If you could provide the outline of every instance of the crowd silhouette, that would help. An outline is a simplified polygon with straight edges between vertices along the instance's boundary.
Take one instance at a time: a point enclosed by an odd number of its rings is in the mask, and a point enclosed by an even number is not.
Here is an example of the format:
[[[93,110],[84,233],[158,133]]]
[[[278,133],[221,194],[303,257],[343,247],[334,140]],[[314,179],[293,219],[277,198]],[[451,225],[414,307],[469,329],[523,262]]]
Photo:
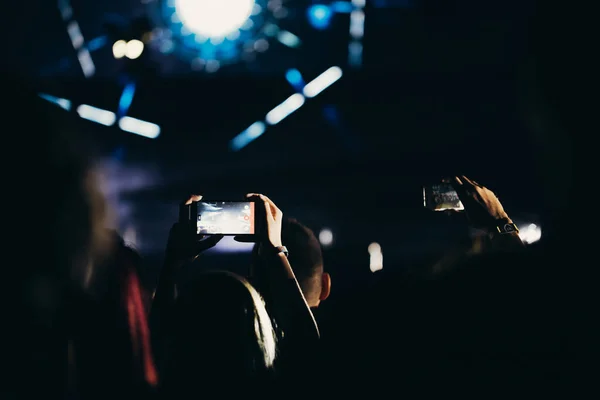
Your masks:
[[[3,88],[13,101],[0,112],[17,158],[3,158],[3,173],[6,240],[3,253],[17,255],[4,269],[3,358],[2,398],[110,398],[114,397],[217,398],[254,393],[264,396],[401,395],[410,391],[456,393],[483,387],[485,395],[513,387],[541,388],[556,384],[590,384],[598,348],[592,316],[594,305],[594,258],[587,259],[589,248],[574,237],[584,219],[579,190],[591,175],[581,151],[587,134],[596,124],[585,111],[588,100],[579,92],[588,86],[584,56],[591,53],[590,36],[579,31],[583,9],[573,3],[563,6],[541,3],[531,24],[530,62],[524,68],[522,107],[538,149],[540,177],[547,191],[542,206],[551,219],[540,243],[524,246],[507,213],[493,191],[465,176],[447,177],[463,204],[471,226],[483,234],[416,274],[389,274],[373,282],[366,291],[337,303],[333,312],[319,312],[335,283],[327,272],[318,240],[310,229],[288,216],[265,194],[250,193],[246,197],[256,203],[258,227],[247,277],[220,270],[202,272],[191,282],[179,283],[178,272],[221,239],[220,235],[199,236],[186,220],[174,221],[165,250],[164,264],[155,288],[142,284],[143,258],[115,232],[107,229],[108,210],[98,186],[92,149],[80,140],[78,128],[56,120],[55,106],[40,100],[33,87],[9,75]],[[181,214],[206,194],[201,192],[183,200]],[[490,138],[490,146],[502,146],[502,138]]]

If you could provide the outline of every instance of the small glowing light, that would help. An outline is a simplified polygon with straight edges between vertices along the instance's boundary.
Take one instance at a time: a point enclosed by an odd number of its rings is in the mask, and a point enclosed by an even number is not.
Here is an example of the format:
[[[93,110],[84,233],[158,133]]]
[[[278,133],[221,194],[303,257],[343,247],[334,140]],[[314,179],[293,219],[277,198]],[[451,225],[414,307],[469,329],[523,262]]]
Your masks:
[[[324,228],[326,229],[321,230],[319,234],[319,240],[322,245],[326,247],[326,246],[330,246],[333,242],[333,233],[330,229]]]
[[[175,5],[176,11],[182,23],[193,32],[208,37],[223,37],[241,28],[251,16],[255,8],[255,0],[176,0]]]
[[[541,228],[537,225],[532,223],[525,227],[519,230],[519,236],[524,243],[529,244],[535,243],[541,239],[542,233]]]
[[[144,49],[144,43],[139,40],[135,39],[128,42],[127,41],[126,49],[126,53],[125,55],[130,59],[137,59],[143,53]]]
[[[267,50],[269,46],[269,44],[267,40],[261,38],[261,39],[256,40],[256,41],[254,44],[254,49],[259,52],[263,52]]]
[[[368,246],[368,250],[370,257],[370,271],[375,272],[383,269],[383,257],[381,247],[379,244],[374,242]]]
[[[113,45],[112,50],[114,58],[119,59],[125,57],[127,50],[127,44],[128,43],[123,40],[117,40]]]

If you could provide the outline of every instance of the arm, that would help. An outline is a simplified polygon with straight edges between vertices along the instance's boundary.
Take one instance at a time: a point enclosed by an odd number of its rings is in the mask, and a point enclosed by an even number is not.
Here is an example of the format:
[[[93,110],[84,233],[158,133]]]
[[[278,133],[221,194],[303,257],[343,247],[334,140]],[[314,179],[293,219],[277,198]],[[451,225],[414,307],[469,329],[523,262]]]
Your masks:
[[[283,329],[287,343],[295,343],[302,348],[302,343],[310,343],[319,338],[319,331],[313,315],[306,301],[287,258],[281,250],[282,245],[281,234],[283,214],[269,198],[263,195],[249,194],[248,196],[256,199],[257,204],[261,204],[265,206],[256,208],[259,213],[263,228],[258,234],[259,246],[259,254],[262,261],[261,270],[257,273],[265,278],[261,291],[267,302],[268,307],[274,315],[279,325]]]

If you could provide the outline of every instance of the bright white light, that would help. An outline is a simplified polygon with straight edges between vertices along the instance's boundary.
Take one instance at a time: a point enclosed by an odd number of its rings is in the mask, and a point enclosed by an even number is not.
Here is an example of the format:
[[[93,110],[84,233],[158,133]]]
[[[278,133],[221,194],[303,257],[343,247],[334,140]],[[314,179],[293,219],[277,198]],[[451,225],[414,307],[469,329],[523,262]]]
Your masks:
[[[364,37],[364,26],[365,16],[364,11],[356,10],[351,13],[350,18],[350,35],[354,38],[358,39]]]
[[[120,119],[118,124],[122,130],[152,139],[157,138],[160,134],[161,130],[159,126],[153,123],[126,116]]]
[[[135,39],[128,42],[127,41],[126,49],[126,53],[125,55],[130,59],[137,59],[141,55],[144,50],[144,43],[139,40]]]
[[[368,246],[368,250],[370,257],[370,269],[373,273],[383,268],[383,257],[381,247],[378,243],[372,243]]]
[[[321,230],[319,234],[319,239],[320,243],[324,246],[330,246],[333,242],[333,234],[331,230],[326,228],[322,230]]]
[[[283,102],[268,113],[267,114],[265,120],[268,124],[273,125],[278,123],[298,109],[304,104],[305,100],[304,95],[297,93],[291,96]]]
[[[308,98],[314,97],[330,86],[342,77],[342,72],[341,68],[335,66],[329,68],[305,86],[303,91],[304,95]]]
[[[110,126],[114,124],[116,120],[116,116],[113,112],[101,109],[87,105],[83,104],[77,107],[77,112],[80,117],[106,126]]]
[[[123,40],[117,40],[113,45],[112,49],[114,58],[119,59],[125,57],[125,56],[127,52],[127,44],[128,43]]]
[[[207,37],[223,37],[241,28],[250,17],[254,9],[255,4],[255,0],[176,0],[175,5],[176,11],[180,18],[182,23],[194,33]]]
[[[524,243],[529,244],[536,242],[540,240],[542,235],[541,228],[535,224],[531,224],[519,230],[519,236]]]

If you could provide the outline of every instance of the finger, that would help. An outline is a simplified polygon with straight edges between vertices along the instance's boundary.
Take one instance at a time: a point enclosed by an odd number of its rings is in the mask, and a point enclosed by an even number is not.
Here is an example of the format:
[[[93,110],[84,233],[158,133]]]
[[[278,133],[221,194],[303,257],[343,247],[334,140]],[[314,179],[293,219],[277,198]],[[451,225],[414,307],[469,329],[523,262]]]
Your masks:
[[[469,185],[474,187],[478,184],[475,183],[467,177],[463,175],[462,177],[461,175],[461,180],[463,181],[465,185]]]
[[[199,195],[192,195],[182,204],[185,205],[190,205],[194,202],[197,202],[201,200],[203,196]]]
[[[271,199],[264,195],[260,195],[261,199],[266,202],[269,206],[271,210],[272,215],[275,215],[281,212],[280,210]]]
[[[463,203],[467,196],[467,191],[465,186],[463,182],[460,177],[456,176],[450,179],[450,183],[456,192],[459,197],[459,198]]]

